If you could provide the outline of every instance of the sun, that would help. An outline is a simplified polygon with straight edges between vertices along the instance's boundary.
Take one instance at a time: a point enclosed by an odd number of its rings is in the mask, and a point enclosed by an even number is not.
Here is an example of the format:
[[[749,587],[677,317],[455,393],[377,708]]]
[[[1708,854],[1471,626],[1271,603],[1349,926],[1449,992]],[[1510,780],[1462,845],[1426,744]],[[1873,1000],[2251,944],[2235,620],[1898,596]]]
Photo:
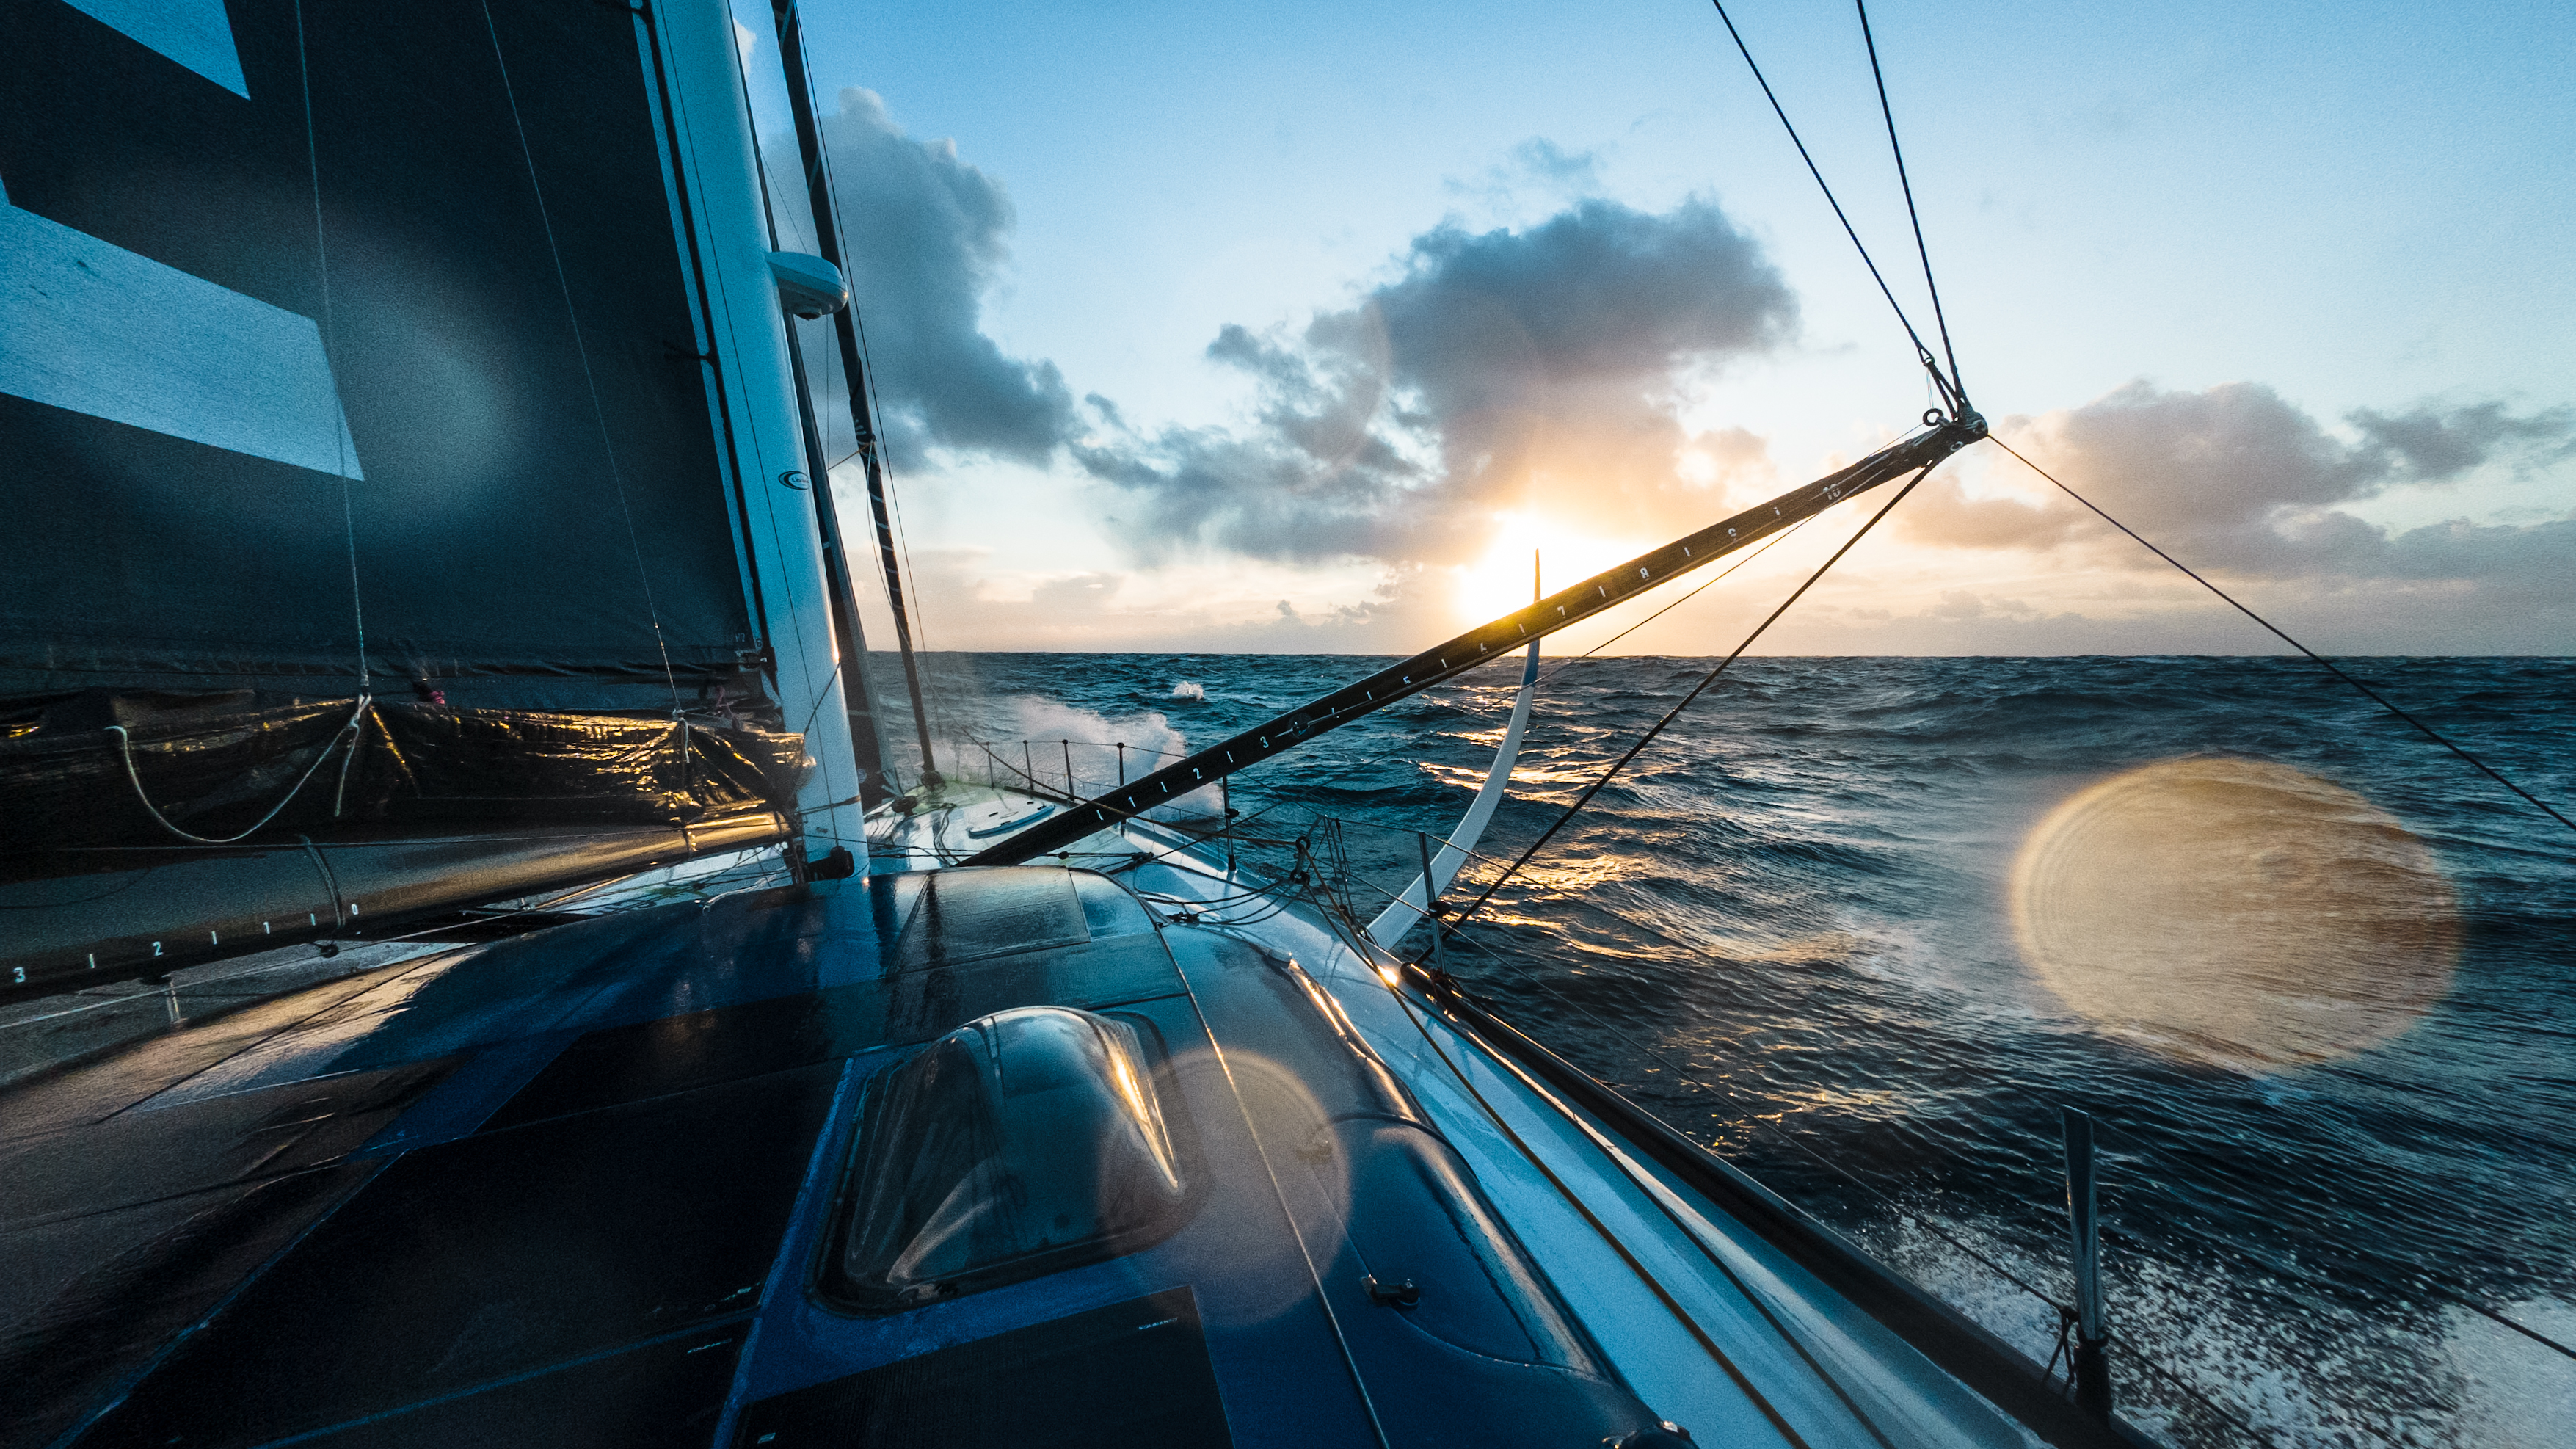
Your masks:
[[[1551,593],[1644,551],[1630,541],[1606,539],[1586,534],[1556,518],[1534,512],[1515,512],[1496,514],[1493,538],[1478,561],[1457,568],[1456,608],[1465,622],[1481,623],[1520,609],[1532,601],[1534,554],[1537,559],[1544,588]]]

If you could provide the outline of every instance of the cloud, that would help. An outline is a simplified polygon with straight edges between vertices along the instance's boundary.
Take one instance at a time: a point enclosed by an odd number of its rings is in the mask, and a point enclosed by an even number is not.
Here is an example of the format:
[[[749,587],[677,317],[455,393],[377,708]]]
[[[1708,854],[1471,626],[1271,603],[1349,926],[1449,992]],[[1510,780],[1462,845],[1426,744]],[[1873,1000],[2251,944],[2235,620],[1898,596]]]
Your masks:
[[[2576,456],[2576,410],[2560,407],[2519,419],[2508,414],[2500,403],[2490,401],[2445,412],[2425,405],[2396,417],[2361,408],[2346,419],[2364,438],[2364,450],[2395,475],[2426,482],[2450,481],[2503,453],[2520,452],[2526,466]]]
[[[924,548],[913,553],[915,595],[924,616],[937,622],[935,646],[943,650],[1189,650],[1228,653],[1403,653],[1449,625],[1445,601],[1420,569],[1377,570],[1374,576],[1322,576],[1296,568],[1234,561],[1171,565],[1159,570],[1032,575],[1001,568],[980,548]],[[870,638],[881,644],[891,635],[873,612],[867,621]]]
[[[2527,471],[2576,452],[2576,412],[2561,408],[2517,417],[2495,401],[2448,409],[2425,406],[2395,416],[2362,409],[2346,418],[2354,439],[2346,442],[2263,384],[2231,383],[2196,392],[2161,391],[2137,381],[2078,408],[2004,422],[1999,430],[2032,459],[2188,564],[2247,577],[2470,579],[2576,566],[2570,547],[2576,523],[2484,528],[2459,521],[2398,533],[2345,510],[2398,486],[2446,484],[2493,463]],[[2104,528],[2064,495],[1971,497],[1953,474],[1933,479],[1902,517],[1912,536],[1928,542],[1991,549],[2096,548],[2107,540]],[[2161,567],[2123,542],[2104,558]]]
[[[877,423],[900,463],[916,462],[927,446],[979,453],[1043,465],[1073,426],[1073,399],[1054,363],[1009,358],[981,329],[982,301],[1001,280],[1015,214],[1001,182],[959,159],[954,141],[914,141],[892,121],[880,97],[862,88],[841,90],[838,111],[820,122],[844,208],[853,292],[860,299],[885,414]]]
[[[1536,504],[1579,515],[1596,531],[1657,530],[1738,466],[1765,466],[1758,440],[1734,431],[1695,440],[1676,416],[1683,374],[1778,348],[1796,327],[1796,300],[1760,248],[1713,203],[1695,199],[1661,215],[1586,199],[1527,229],[1473,233],[1449,224],[1415,237],[1390,279],[1349,309],[1316,314],[1301,330],[1223,327],[1206,356],[1254,383],[1256,413],[1249,429],[1169,428],[1143,435],[1103,400],[1092,400],[1103,430],[1073,451],[1092,476],[1133,497],[1144,526],[1126,536],[1141,558],[1205,547],[1284,562],[1360,557],[1396,562],[1452,562],[1475,554],[1493,513]]]

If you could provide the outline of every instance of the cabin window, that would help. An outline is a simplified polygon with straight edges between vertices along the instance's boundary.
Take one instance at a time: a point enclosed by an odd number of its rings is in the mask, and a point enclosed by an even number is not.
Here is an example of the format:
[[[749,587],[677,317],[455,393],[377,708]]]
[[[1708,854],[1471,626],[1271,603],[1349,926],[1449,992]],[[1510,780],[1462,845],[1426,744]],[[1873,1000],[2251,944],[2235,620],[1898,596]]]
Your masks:
[[[827,1248],[820,1285],[826,1296],[865,1312],[888,1313],[1133,1252],[1166,1237],[1186,1220],[1191,1194],[1156,1087],[1154,1063],[1135,1027],[1109,1017],[1067,1008],[1034,1007],[998,1012],[959,1028],[880,1074],[867,1091],[839,1228]]]

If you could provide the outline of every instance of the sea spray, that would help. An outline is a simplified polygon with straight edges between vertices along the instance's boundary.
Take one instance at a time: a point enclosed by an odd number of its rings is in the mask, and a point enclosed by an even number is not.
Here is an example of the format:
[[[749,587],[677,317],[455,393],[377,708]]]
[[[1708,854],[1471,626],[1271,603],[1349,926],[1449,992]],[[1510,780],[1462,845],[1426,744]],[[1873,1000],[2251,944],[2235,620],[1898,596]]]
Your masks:
[[[1020,764],[1041,786],[1064,789],[1071,769],[1069,793],[1088,799],[1115,790],[1122,777],[1132,781],[1188,754],[1188,739],[1158,710],[1112,715],[1035,695],[1017,695],[1007,700],[1011,721],[1008,732],[991,745],[1006,764]],[[1200,788],[1145,813],[1156,819],[1205,817],[1222,809],[1216,789]]]

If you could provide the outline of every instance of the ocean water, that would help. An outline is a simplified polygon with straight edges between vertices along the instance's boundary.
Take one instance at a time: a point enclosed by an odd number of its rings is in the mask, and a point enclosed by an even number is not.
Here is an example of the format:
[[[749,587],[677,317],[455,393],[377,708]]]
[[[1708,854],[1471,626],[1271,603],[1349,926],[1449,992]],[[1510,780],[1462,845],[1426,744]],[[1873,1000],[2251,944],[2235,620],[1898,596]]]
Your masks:
[[[2576,837],[2302,660],[2124,659],[1762,659],[1742,661],[1477,914],[1446,963],[1500,1011],[2041,1358],[2052,1350],[2058,1314],[2011,1279],[2067,1301],[2061,1108],[2097,1119],[2115,1386],[2125,1410],[2184,1444],[2555,1446],[2576,1445],[2576,1363],[2477,1309],[2576,1347]],[[1211,742],[1376,666],[1351,656],[931,655],[943,767],[1104,787],[1163,752]],[[1284,874],[1299,844],[1363,920],[1415,871],[1417,832],[1449,829],[1489,764],[1519,671],[1504,664],[1346,727],[1230,783],[1244,855]],[[2347,666],[2562,810],[2576,806],[2576,660],[2367,660]],[[1479,849],[1507,861],[1714,662],[1629,657],[1551,663],[1509,799]],[[2152,793],[2189,847],[2139,864],[2102,854],[2104,781]],[[2044,940],[2124,940],[2111,997],[2052,965]],[[1469,901],[1498,867],[1476,862],[1448,899]],[[2261,1005],[2307,990],[2305,1015]],[[2234,857],[2228,831],[2270,833]],[[2066,859],[2102,866],[2070,886]]]

